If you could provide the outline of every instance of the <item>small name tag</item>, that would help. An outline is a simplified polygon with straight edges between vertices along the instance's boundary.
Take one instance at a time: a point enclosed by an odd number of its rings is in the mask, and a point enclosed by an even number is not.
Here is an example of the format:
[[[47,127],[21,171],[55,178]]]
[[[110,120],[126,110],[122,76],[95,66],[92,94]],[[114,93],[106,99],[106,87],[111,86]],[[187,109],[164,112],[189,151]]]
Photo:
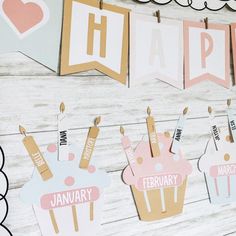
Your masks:
[[[236,125],[235,116],[234,116],[232,111],[230,110],[232,109],[228,109],[227,114],[228,112],[228,117],[229,125],[232,136],[234,142],[236,142]]]
[[[216,141],[220,141],[220,136],[219,131],[216,125],[213,125],[212,127],[212,131],[214,138]]]
[[[67,134],[67,130],[63,131],[60,131],[60,143],[59,141],[60,146],[66,146],[67,144],[67,139],[68,141]]]
[[[46,164],[45,161],[40,152],[36,152],[38,153],[32,153],[33,160],[36,165],[36,166],[40,167],[45,165]]]
[[[88,188],[78,189],[67,191],[62,192],[52,193],[45,195],[42,196],[40,201],[41,203],[41,207],[46,210],[50,209],[57,208],[74,205],[81,204],[89,202],[95,202],[99,197],[99,189],[96,187],[90,187]]]
[[[89,137],[87,141],[84,153],[84,159],[89,160],[90,160],[95,144],[96,140],[95,138],[91,138]]]
[[[226,165],[212,166],[210,169],[210,175],[213,177],[223,176],[227,176],[236,175],[236,164],[230,164]]]
[[[140,177],[137,183],[137,188],[141,191],[156,189],[171,187],[180,186],[182,182],[182,176],[178,174],[165,174],[161,175],[158,175],[146,177]]]

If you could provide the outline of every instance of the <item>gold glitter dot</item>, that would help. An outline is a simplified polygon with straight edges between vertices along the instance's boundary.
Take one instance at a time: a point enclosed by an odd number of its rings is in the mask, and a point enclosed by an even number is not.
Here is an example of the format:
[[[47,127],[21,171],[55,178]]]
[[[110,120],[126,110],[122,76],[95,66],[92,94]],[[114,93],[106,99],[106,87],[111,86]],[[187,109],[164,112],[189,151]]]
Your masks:
[[[143,162],[143,158],[142,157],[138,157],[137,159],[137,163],[140,164],[144,163]]]
[[[229,142],[231,141],[231,139],[230,135],[227,135],[226,137],[226,141]]]
[[[230,159],[230,155],[229,154],[225,154],[224,156],[224,160],[227,161],[231,160]]]
[[[164,134],[168,139],[170,137],[170,133],[169,132],[165,132]]]
[[[233,140],[231,135],[227,135],[226,137],[226,141],[232,143],[233,141]]]

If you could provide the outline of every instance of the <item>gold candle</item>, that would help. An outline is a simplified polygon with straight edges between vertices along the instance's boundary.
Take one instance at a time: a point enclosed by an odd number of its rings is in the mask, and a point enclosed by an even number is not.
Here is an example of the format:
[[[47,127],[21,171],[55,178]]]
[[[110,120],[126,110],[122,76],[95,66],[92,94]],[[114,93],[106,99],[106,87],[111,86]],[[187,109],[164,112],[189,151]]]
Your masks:
[[[156,157],[160,156],[160,149],[159,147],[157,134],[156,130],[154,117],[151,116],[151,110],[149,106],[147,109],[147,112],[148,116],[146,120],[147,124],[148,133],[149,137],[149,140],[151,148],[152,157]]]
[[[19,125],[19,129],[20,133],[24,135],[23,143],[34,164],[42,178],[43,181],[47,181],[53,177],[53,175],[40,150],[33,137],[31,136],[27,136],[26,134],[26,130],[24,127],[20,126]],[[57,234],[59,233],[59,229],[57,223],[53,209],[50,209],[49,212],[50,217],[55,233]]]
[[[90,128],[88,134],[84,149],[82,155],[80,163],[80,168],[85,169],[87,169],[93,153],[97,137],[98,137],[99,131],[98,125],[101,121],[101,117],[97,117],[94,122],[94,126]],[[90,221],[93,221],[94,219],[94,202],[91,202],[90,205]]]
[[[27,136],[26,134],[26,130],[21,125],[19,128],[21,135],[22,133],[25,137],[23,139],[23,143],[34,164],[37,169],[43,180],[44,181],[46,181],[53,177],[53,175],[41,152],[33,137],[31,136]]]
[[[94,122],[94,126],[90,128],[88,134],[87,138],[82,155],[80,163],[80,168],[85,169],[87,169],[89,165],[90,159],[91,161],[92,153],[93,153],[96,141],[97,138],[99,133],[99,128],[97,127],[101,120],[101,117],[97,117]]]

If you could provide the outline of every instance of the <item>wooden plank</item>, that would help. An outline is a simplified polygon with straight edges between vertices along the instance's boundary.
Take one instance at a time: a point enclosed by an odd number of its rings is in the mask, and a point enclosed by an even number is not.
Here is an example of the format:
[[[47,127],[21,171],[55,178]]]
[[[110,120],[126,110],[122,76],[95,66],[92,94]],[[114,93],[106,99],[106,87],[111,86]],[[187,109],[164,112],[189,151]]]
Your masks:
[[[0,54],[0,79],[3,79],[3,76],[15,76],[13,77],[22,76],[28,76],[32,77],[37,76],[51,76],[55,77],[59,75],[55,72],[38,63],[25,55],[18,52],[8,52],[10,53]],[[82,77],[86,76],[103,75],[99,72],[94,70],[92,71],[84,72],[77,74]],[[60,78],[64,78],[63,75],[62,77],[58,77],[58,79]],[[77,76],[76,74],[75,77]]]
[[[218,205],[214,206],[209,204],[210,203],[206,200],[187,205],[184,210],[184,214],[177,216],[158,222],[145,223],[139,222],[137,217],[133,217],[129,219],[123,221],[119,221],[104,225],[103,230],[101,235],[106,236],[124,235],[126,236],[143,235],[148,236],[159,235],[164,236],[175,235],[179,236],[188,235],[198,236],[196,235],[212,235],[221,236],[226,233],[236,229],[234,218],[236,208],[235,204]]]
[[[93,81],[87,78],[68,77],[61,80],[49,77],[37,77],[30,79],[9,77],[1,81],[0,96],[0,110],[5,112],[1,114],[0,123],[0,135],[17,133],[19,124],[25,125],[28,130],[33,132],[38,131],[46,131],[55,130],[57,126],[56,117],[59,111],[59,104],[63,101],[65,102],[71,129],[88,127],[96,116],[101,115],[102,119],[101,126],[107,126],[133,123],[140,123],[144,122],[147,115],[146,110],[147,106],[151,106],[153,116],[159,121],[177,119],[185,106],[189,106],[190,111],[189,116],[191,118],[208,116],[207,107],[210,104],[216,111],[216,115],[226,115],[226,99],[230,97],[234,100],[232,107],[236,112],[236,98],[235,87],[230,90],[224,88],[210,82],[204,82],[184,91],[181,91],[165,83],[159,81],[153,80],[149,83],[145,83],[141,86],[133,89],[128,89],[113,80],[106,79],[96,76]]]
[[[53,72],[19,53],[0,55],[0,110],[2,111],[0,121],[0,142],[6,153],[6,171],[10,179],[10,190],[8,195],[10,210],[6,223],[13,231],[14,236],[21,236],[25,235],[36,236],[41,235],[31,207],[24,205],[19,199],[20,188],[29,180],[33,170],[32,164],[21,143],[21,137],[18,133],[18,125],[23,123],[29,131],[36,132],[34,135],[44,151],[48,143],[56,142],[56,116],[60,102],[64,101],[68,109],[68,114],[72,130],[72,142],[77,144],[82,151],[87,132],[87,127],[91,125],[93,118],[98,115],[103,115],[101,134],[93,157],[99,168],[108,171],[112,179],[112,185],[105,191],[106,195],[104,210],[103,227],[100,235],[105,236],[119,235],[132,236],[143,235],[148,236],[161,235],[233,235],[236,230],[234,217],[235,204],[227,204],[220,206],[211,206],[207,199],[207,195],[203,175],[197,171],[196,164],[198,159],[203,152],[206,143],[209,137],[209,129],[207,119],[207,106],[211,105],[217,110],[218,120],[221,127],[227,125],[225,107],[225,102],[228,97],[233,97],[234,104],[236,100],[235,89],[227,90],[209,82],[205,82],[185,91],[180,91],[164,83],[153,80],[138,87],[129,90],[95,70],[71,76],[59,77]],[[122,124],[133,141],[135,146],[146,132],[145,118],[147,106],[151,106],[157,122],[157,129],[162,132],[168,130],[173,132],[179,113],[187,104],[190,108],[190,119],[187,123],[183,144],[184,153],[194,166],[194,173],[189,179],[189,186],[187,190],[184,214],[173,218],[158,222],[146,223],[139,222],[129,187],[123,184],[120,177],[122,169],[126,166],[127,162],[120,143],[119,125]],[[180,20],[185,19],[200,20],[208,16],[211,22],[232,23],[235,19],[235,13],[231,12],[226,9],[216,12],[205,11],[201,12],[194,11],[190,8],[182,8],[173,2],[167,6],[159,6],[151,3],[147,4],[138,4],[130,0],[111,0],[112,3],[130,8],[136,12],[147,15],[153,14],[157,9],[161,10],[162,17]],[[236,110],[236,104],[232,106]]]

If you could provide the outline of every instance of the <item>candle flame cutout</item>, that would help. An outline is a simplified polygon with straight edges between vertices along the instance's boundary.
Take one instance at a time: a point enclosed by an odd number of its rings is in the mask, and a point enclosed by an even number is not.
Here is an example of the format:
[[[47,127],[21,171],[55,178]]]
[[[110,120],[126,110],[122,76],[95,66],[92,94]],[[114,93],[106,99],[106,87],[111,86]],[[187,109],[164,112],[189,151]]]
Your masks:
[[[228,99],[227,102],[227,106],[230,107],[231,105],[232,100],[230,99]]]
[[[148,116],[152,115],[151,114],[151,109],[148,105],[147,112]]]
[[[210,105],[208,108],[208,113],[211,114],[212,114],[213,109],[212,108]]]
[[[183,115],[186,115],[188,112],[189,108],[188,107],[184,107],[186,108],[183,110]]]
[[[124,137],[125,131],[124,129],[121,125],[120,127],[120,132]]]
[[[60,112],[63,113],[64,113],[65,109],[65,104],[62,102],[60,105]]]
[[[101,116],[100,116],[96,118],[95,117],[94,124],[96,127],[97,127],[101,121]]]
[[[26,130],[23,126],[19,125],[19,130],[22,135],[26,136]]]

